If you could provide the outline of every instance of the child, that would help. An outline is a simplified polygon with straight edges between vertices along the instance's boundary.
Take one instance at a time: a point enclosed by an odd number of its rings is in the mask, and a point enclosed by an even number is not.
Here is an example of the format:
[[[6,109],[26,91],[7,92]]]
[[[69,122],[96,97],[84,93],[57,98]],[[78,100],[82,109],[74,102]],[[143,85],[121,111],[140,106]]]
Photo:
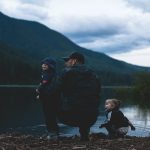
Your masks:
[[[127,134],[129,126],[131,127],[131,130],[135,130],[135,128],[129,120],[124,115],[119,109],[120,108],[120,104],[121,102],[119,100],[115,99],[107,99],[105,103],[106,115],[107,120],[106,121],[103,125],[102,123],[100,127],[101,128],[105,127],[108,132],[109,138],[116,138],[123,137]]]
[[[45,118],[45,120],[48,132],[49,132],[49,134],[47,138],[52,139],[57,139],[58,137],[58,127],[56,119],[56,117],[58,109],[59,94],[57,92],[55,88],[56,74],[56,62],[54,59],[50,58],[47,58],[43,60],[41,64],[42,69],[42,73],[41,80],[39,87],[36,89],[37,95],[38,93],[37,99],[38,97],[41,101],[43,106],[43,110]]]

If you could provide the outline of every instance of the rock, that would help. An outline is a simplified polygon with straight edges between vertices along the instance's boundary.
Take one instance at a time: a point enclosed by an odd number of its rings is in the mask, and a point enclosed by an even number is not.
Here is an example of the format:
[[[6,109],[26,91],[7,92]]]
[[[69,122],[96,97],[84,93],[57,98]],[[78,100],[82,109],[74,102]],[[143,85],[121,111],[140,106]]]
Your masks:
[[[77,146],[73,146],[72,149],[73,150],[86,149],[86,145],[75,145]]]

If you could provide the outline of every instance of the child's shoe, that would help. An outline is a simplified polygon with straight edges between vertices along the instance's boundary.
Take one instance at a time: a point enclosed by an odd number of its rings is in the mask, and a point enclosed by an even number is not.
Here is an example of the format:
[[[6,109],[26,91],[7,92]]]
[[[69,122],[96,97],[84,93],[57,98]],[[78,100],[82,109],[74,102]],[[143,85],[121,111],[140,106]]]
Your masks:
[[[55,140],[55,141],[59,140],[59,133],[54,131],[50,132],[49,131],[47,138],[49,140]]]

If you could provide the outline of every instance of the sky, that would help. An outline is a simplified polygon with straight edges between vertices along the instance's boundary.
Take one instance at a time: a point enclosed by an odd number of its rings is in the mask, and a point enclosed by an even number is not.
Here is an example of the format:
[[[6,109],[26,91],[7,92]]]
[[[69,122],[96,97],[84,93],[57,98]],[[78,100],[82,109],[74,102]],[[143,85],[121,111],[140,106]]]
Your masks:
[[[21,19],[32,20],[37,21],[44,24],[50,28],[55,30],[63,34],[79,45],[86,48],[96,51],[104,53],[114,58],[128,62],[133,64],[145,66],[150,66],[150,0],[0,0],[0,11],[9,16]]]

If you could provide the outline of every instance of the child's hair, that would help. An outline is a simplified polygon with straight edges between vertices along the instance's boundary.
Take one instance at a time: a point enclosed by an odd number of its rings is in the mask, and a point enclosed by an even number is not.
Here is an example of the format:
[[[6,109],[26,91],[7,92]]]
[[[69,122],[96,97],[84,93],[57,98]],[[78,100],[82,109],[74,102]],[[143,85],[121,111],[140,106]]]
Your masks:
[[[120,100],[116,99],[108,99],[105,101],[113,103],[115,106],[115,108],[120,108],[121,102]]]

